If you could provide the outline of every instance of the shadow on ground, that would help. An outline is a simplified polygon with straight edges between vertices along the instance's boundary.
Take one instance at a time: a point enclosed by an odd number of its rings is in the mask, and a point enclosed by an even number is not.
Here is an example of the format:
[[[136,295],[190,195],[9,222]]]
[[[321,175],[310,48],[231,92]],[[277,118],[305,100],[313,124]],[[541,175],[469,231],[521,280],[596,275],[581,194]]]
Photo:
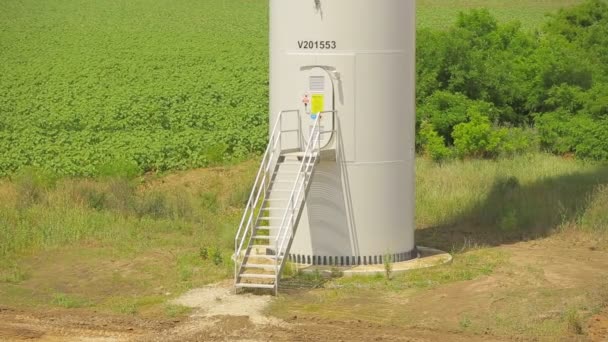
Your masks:
[[[547,178],[531,184],[522,185],[516,177],[508,177],[497,180],[488,196],[480,203],[461,214],[440,225],[417,230],[416,237],[418,244],[450,251],[457,251],[476,245],[485,245],[494,246],[536,239],[550,235],[563,225],[573,225],[580,226],[581,220],[599,187],[608,183],[608,167],[598,167],[594,172],[569,174],[564,176]]]

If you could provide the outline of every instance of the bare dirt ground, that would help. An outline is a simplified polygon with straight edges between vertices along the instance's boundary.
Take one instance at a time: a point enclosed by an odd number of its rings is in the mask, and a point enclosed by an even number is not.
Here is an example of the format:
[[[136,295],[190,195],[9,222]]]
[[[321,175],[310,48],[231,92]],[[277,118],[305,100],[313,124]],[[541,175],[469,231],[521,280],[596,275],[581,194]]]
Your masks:
[[[391,305],[412,311],[420,318],[407,325],[397,319],[383,323],[359,317],[349,317],[349,310],[331,318],[321,312],[317,315],[294,312],[293,316],[282,319],[266,316],[265,309],[274,297],[248,294],[232,295],[229,282],[190,291],[173,302],[193,308],[191,316],[181,319],[149,319],[133,316],[103,314],[84,309],[24,310],[0,307],[0,341],[265,341],[486,341],[539,340],[521,335],[509,335],[498,330],[468,331],[457,328],[463,313],[472,313],[472,321],[481,320],[493,312],[499,312],[510,306],[524,310],[518,313],[534,321],[542,321],[542,316],[549,317],[555,313],[544,311],[542,298],[552,297],[546,293],[555,293],[557,297],[603,290],[602,285],[608,275],[608,253],[565,239],[546,239],[541,241],[523,242],[508,246],[496,247],[510,253],[509,267],[494,274],[469,281],[457,282],[423,291],[410,296],[396,298],[375,309],[377,303],[360,298],[358,305],[368,305],[371,310],[391,310]],[[563,341],[608,341],[608,309],[591,316],[588,321],[583,322],[583,334],[563,335]]]

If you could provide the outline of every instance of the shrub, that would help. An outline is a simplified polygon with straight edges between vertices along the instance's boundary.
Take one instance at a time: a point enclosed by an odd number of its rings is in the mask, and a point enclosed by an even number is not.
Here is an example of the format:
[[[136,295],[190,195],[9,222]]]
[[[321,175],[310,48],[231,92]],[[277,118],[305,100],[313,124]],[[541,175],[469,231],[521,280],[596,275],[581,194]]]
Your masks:
[[[162,218],[167,218],[171,215],[171,211],[166,197],[164,194],[157,192],[152,192],[150,193],[146,193],[141,199],[137,208],[137,213],[141,216],[149,216],[157,219]]]
[[[510,157],[521,154],[539,151],[539,138],[537,132],[533,129],[527,128],[514,127],[510,128],[501,128],[499,135],[502,139],[499,149],[500,156],[506,156]]]
[[[573,115],[564,111],[558,111],[541,115],[536,118],[536,124],[540,137],[541,144],[547,149],[552,152],[563,154],[563,153],[572,152],[579,158],[592,160],[603,161],[608,160],[608,123],[608,118],[599,120],[585,114]]]
[[[57,175],[49,171],[32,167],[27,167],[20,170],[18,173],[13,176],[13,181],[15,182],[18,191],[17,196],[18,196],[17,203],[22,208],[26,208],[41,201],[44,197],[45,192],[55,186],[58,179]]]
[[[574,151],[576,143],[575,141],[574,128],[571,124],[572,116],[569,112],[562,110],[560,111],[543,114],[536,116],[535,121],[539,135],[541,146],[552,152],[561,154]]]
[[[608,160],[608,118],[601,120],[582,119],[583,124],[574,125],[575,129],[580,129],[580,131],[576,132],[578,137],[576,147],[575,145],[576,156],[585,159],[600,161]]]
[[[214,248],[211,254],[211,259],[216,266],[222,265],[224,261],[222,253],[220,248]]]
[[[453,135],[456,151],[460,157],[481,157],[485,158],[498,156],[500,150],[501,142],[506,132],[493,129],[488,117],[481,114],[477,108],[473,108],[469,111],[470,121],[457,125],[454,129]]]
[[[492,104],[482,101],[474,101],[459,93],[454,93],[443,91],[438,91],[426,99],[417,111],[419,116],[418,120],[422,122],[426,121],[431,124],[437,132],[444,140],[448,144],[452,144],[452,133],[455,126],[461,123],[465,123],[469,118],[468,111],[475,106],[482,112],[489,116],[492,121],[496,119],[496,113]]]
[[[452,153],[450,149],[445,146],[444,138],[439,135],[435,130],[433,124],[426,121],[422,123],[419,135],[422,148],[425,155],[426,155],[436,162],[440,162],[450,157]]]

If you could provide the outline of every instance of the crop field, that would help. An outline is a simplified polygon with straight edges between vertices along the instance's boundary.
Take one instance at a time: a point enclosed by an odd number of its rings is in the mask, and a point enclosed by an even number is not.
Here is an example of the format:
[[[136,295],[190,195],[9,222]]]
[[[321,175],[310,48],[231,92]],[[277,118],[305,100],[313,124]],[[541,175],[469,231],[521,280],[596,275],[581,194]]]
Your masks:
[[[67,175],[94,175],[98,165],[118,160],[134,162],[144,171],[193,168],[223,162],[226,155],[240,158],[264,148],[266,136],[267,106],[267,7],[265,1],[231,1],[230,11],[219,1],[54,1],[3,1],[0,13],[0,115],[2,119],[0,123],[0,173],[4,174],[23,165],[39,166]]]
[[[608,329],[608,164],[578,159],[570,150],[552,154],[540,151],[539,143],[520,153],[483,158],[457,155],[438,161],[422,148],[416,163],[416,240],[421,245],[439,248],[453,254],[453,263],[405,274],[347,278],[302,273],[289,264],[278,298],[255,294],[234,296],[231,289],[233,238],[267,139],[268,81],[267,0],[0,0],[0,341],[375,341],[607,341]],[[507,25],[460,49],[437,45],[469,31],[459,30],[440,36],[459,21],[459,12],[484,7],[500,24],[519,20],[526,35],[542,27],[547,14],[583,0],[417,0],[419,36],[431,37],[431,55],[443,48],[466,62],[471,56],[486,64],[471,73],[502,72],[479,46],[498,46],[497,61],[510,62],[512,54],[535,49],[531,38]],[[575,85],[551,90],[552,102],[587,110],[580,102],[588,100],[598,116],[608,115],[601,87],[585,93]],[[444,90],[419,107],[443,121],[442,103],[454,104],[446,120],[458,119],[462,108],[484,109],[488,103]],[[601,69],[568,69],[579,54],[556,59],[550,67],[570,78],[601,75]],[[564,43],[564,51],[541,43],[539,58],[580,49]],[[499,82],[482,80],[491,86],[512,80],[510,66],[521,67],[519,59],[506,67]],[[436,85],[432,79],[418,79],[424,91]],[[489,20],[482,11],[468,20]],[[517,52],[499,49],[508,40]],[[431,128],[425,138],[441,138]],[[439,141],[439,153],[451,147]],[[537,69],[516,69],[513,74],[529,72]],[[533,129],[514,127],[527,135]]]
[[[196,168],[242,159],[264,148],[267,129],[268,53],[267,0],[193,0],[85,1],[81,0],[21,1],[8,0],[1,3],[0,23],[0,176],[27,165],[43,168],[64,175],[97,175],[103,165],[117,162],[134,164],[143,172]],[[458,11],[485,5],[502,21],[519,19],[526,28],[536,28],[544,21],[544,13],[579,1],[573,0],[537,1],[448,1],[422,0],[418,4],[420,27],[442,29],[456,20]]]
[[[544,22],[547,14],[555,13],[557,9],[578,4],[583,0],[516,0],[512,1],[490,0],[417,0],[418,12],[418,24],[419,28],[441,29],[447,27],[455,22],[459,12],[465,11],[469,9],[480,8],[488,8],[493,15],[502,22],[518,21],[527,29],[533,30],[538,28]]]

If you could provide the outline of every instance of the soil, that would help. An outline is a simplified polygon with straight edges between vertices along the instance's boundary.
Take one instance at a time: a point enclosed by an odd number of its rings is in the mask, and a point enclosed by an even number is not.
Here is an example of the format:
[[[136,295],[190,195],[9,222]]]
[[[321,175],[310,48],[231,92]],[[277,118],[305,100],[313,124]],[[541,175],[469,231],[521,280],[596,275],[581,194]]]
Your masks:
[[[597,284],[605,280],[608,263],[608,253],[583,246],[572,246],[572,242],[547,239],[543,241],[523,242],[508,246],[497,247],[509,253],[510,272],[502,272],[473,280],[454,283],[424,291],[408,299],[407,303],[390,303],[394,305],[406,305],[416,311],[416,315],[427,319],[405,327],[396,321],[382,324],[343,315],[338,319],[328,319],[308,314],[279,319],[265,314],[265,309],[274,297],[250,294],[234,295],[228,282],[190,291],[173,302],[193,309],[190,317],[179,319],[147,319],[137,316],[111,315],[83,309],[29,310],[0,307],[0,341],[203,341],[409,341],[413,342],[434,341],[502,341],[493,331],[469,333],[456,328],[463,312],[484,312],[501,307],[511,292],[520,287],[551,289],[558,291],[587,290],[589,284]],[[565,336],[563,340],[608,341],[608,308],[584,322],[584,336]],[[519,336],[514,336],[506,340],[527,340]],[[441,321],[432,318],[441,317]]]
[[[590,340],[594,342],[603,342],[608,341],[608,311],[599,314],[592,317],[589,323],[588,330],[588,335]]]

